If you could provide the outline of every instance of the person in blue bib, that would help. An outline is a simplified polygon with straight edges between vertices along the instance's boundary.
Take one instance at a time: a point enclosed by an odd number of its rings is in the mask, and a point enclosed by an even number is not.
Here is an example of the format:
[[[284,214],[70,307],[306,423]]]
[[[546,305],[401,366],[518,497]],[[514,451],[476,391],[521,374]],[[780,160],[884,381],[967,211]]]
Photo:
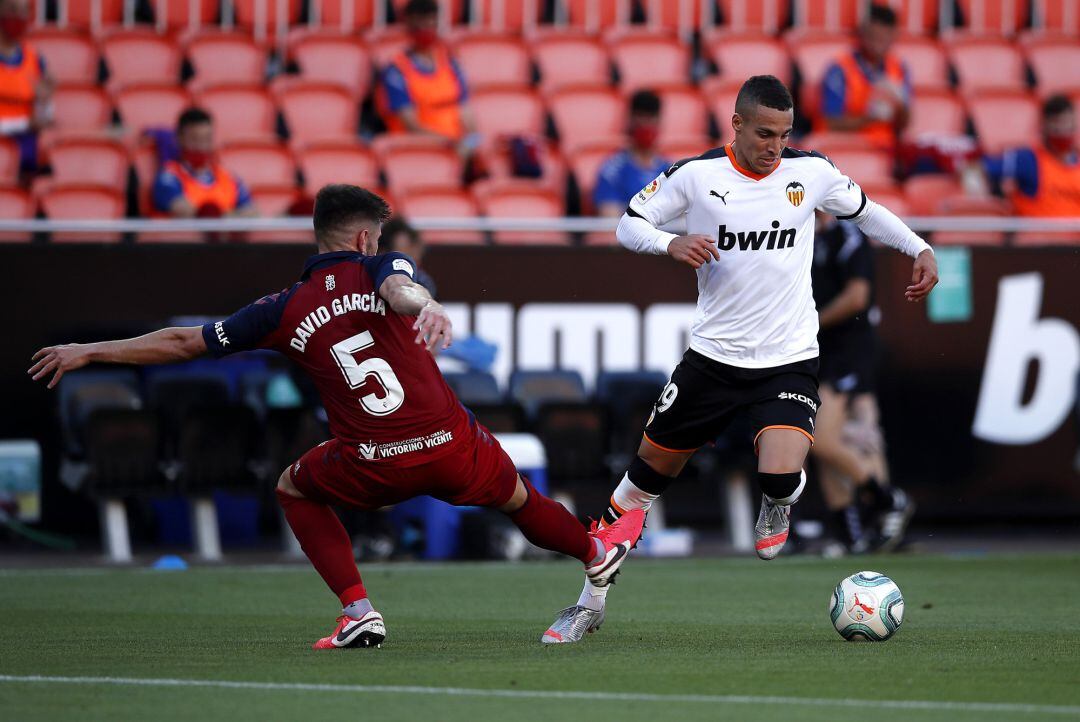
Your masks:
[[[618,217],[622,215],[629,201],[637,192],[670,166],[670,160],[659,154],[656,148],[659,137],[661,104],[660,98],[653,91],[643,90],[632,95],[627,129],[629,140],[627,147],[611,156],[600,168],[593,195],[594,208],[599,216]]]

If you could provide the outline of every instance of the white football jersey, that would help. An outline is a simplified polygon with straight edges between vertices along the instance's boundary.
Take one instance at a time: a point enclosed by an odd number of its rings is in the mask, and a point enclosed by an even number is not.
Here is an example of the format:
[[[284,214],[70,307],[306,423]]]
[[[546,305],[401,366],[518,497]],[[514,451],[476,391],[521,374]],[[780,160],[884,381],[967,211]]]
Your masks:
[[[817,357],[818,318],[811,287],[816,208],[842,218],[853,218],[863,210],[866,200],[862,190],[821,154],[787,148],[772,172],[763,176],[739,167],[729,145],[674,164],[631,199],[627,213],[640,216],[656,228],[686,215],[687,232],[716,239],[720,257],[697,270],[699,297],[691,331],[690,348],[721,363],[748,368],[768,368]]]

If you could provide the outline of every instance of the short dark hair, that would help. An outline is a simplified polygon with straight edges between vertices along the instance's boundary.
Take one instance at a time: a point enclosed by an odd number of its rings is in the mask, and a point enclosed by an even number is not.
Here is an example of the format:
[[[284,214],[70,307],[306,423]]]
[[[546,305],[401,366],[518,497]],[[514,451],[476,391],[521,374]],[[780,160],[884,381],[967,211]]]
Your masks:
[[[402,9],[402,15],[407,18],[412,17],[424,17],[438,14],[439,10],[438,3],[434,0],[409,0]]]
[[[329,184],[320,189],[316,196],[313,214],[313,221],[316,239],[320,242],[358,222],[382,223],[389,219],[391,212],[389,204],[378,195],[358,186],[343,184]]]
[[[1042,117],[1047,118],[1056,116],[1066,112],[1072,112],[1074,108],[1072,101],[1068,96],[1061,94],[1056,94],[1047,98],[1042,105]]]
[[[898,23],[898,18],[894,9],[889,6],[874,3],[870,5],[866,19],[866,23],[874,23],[884,25],[890,27],[896,27]]]
[[[419,232],[400,216],[396,215],[387,221],[383,226],[380,244],[383,250],[388,252],[396,250],[394,242],[395,237],[400,234],[404,234],[408,236],[413,243],[419,243],[421,240]]]
[[[207,111],[198,107],[189,107],[180,114],[177,124],[177,132],[181,132],[186,128],[192,125],[207,123],[212,123],[212,118]]]
[[[737,96],[735,107],[736,112],[742,115],[749,111],[751,107],[760,105],[774,109],[784,111],[793,109],[793,100],[789,90],[777,77],[770,75],[759,75],[748,78],[742,85]]]
[[[650,90],[639,90],[632,95],[630,101],[630,112],[633,114],[642,114],[659,115],[661,108],[661,99],[656,93]]]

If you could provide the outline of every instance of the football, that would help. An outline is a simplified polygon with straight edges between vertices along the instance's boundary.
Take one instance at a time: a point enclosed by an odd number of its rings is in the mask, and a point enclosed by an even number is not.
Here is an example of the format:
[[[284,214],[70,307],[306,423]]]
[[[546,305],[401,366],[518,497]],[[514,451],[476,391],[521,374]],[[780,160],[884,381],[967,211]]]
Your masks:
[[[903,622],[904,599],[898,586],[889,577],[873,571],[862,571],[844,579],[835,587],[829,606],[830,618],[837,632],[847,641],[884,641],[893,636]]]

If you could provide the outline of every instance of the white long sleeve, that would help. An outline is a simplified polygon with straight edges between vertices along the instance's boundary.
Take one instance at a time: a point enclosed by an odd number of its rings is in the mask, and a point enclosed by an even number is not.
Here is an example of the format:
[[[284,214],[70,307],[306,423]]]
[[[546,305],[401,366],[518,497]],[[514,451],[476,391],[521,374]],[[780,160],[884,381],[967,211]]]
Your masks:
[[[932,250],[930,246],[916,234],[899,218],[889,210],[867,198],[863,210],[858,215],[851,219],[867,236],[910,256],[916,257],[925,250]]]
[[[669,244],[677,235],[657,229],[644,218],[624,213],[619,222],[616,232],[617,238],[621,245],[632,251],[645,254],[666,255]]]

